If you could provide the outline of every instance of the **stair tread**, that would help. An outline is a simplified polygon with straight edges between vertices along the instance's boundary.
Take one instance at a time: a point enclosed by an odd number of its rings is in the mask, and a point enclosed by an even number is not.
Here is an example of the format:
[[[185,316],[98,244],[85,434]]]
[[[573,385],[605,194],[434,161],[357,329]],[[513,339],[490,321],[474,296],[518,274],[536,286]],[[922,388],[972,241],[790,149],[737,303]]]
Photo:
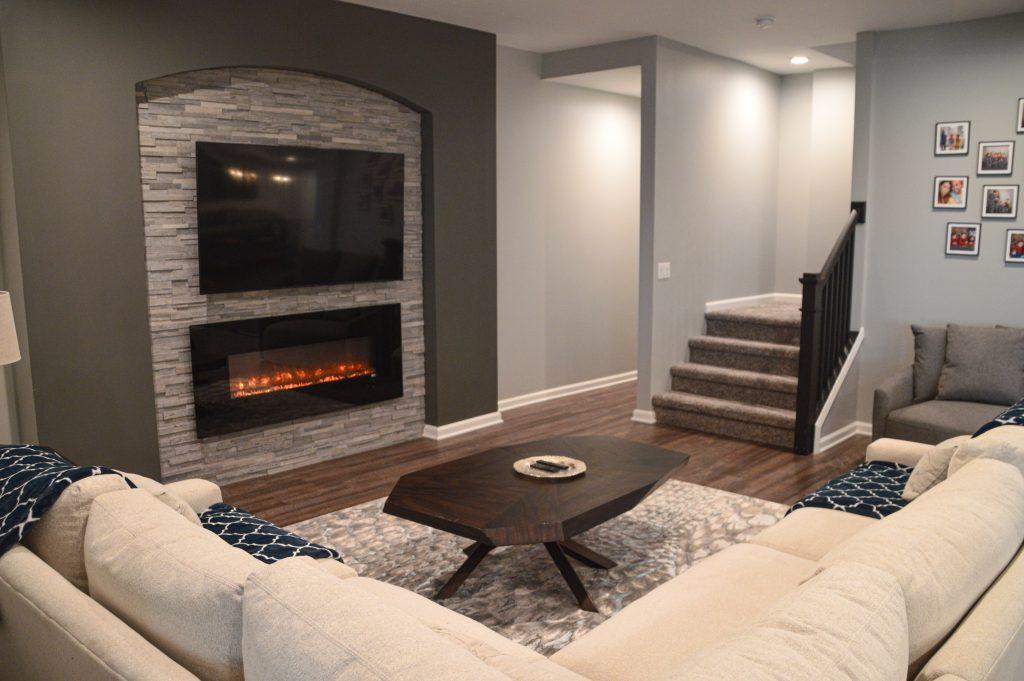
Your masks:
[[[796,394],[798,381],[796,377],[744,370],[697,363],[684,363],[671,366],[671,374],[675,376],[717,382]]]
[[[795,302],[777,302],[707,312],[705,318],[714,320],[766,325],[770,326],[799,327],[801,319],[800,305]]]
[[[690,345],[708,349],[746,354],[767,355],[795,358],[799,356],[799,346],[783,344],[715,336],[697,336],[690,339]]]
[[[796,411],[772,407],[750,405],[734,401],[691,394],[679,391],[668,391],[654,396],[652,401],[655,407],[705,413],[720,417],[772,426],[785,429],[793,429],[795,425]]]

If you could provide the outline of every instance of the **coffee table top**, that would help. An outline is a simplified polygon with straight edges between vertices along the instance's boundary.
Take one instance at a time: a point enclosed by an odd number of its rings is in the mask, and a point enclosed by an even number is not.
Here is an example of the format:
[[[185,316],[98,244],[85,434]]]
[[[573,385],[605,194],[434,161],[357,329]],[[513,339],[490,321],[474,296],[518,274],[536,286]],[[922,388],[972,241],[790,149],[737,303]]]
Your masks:
[[[384,512],[494,546],[564,541],[633,508],[674,471],[689,460],[688,455],[613,437],[584,436],[556,438],[500,447],[402,476],[387,499]],[[543,454],[564,455],[583,460],[588,469],[582,477],[560,481],[528,478],[515,473],[512,464],[520,458]]]

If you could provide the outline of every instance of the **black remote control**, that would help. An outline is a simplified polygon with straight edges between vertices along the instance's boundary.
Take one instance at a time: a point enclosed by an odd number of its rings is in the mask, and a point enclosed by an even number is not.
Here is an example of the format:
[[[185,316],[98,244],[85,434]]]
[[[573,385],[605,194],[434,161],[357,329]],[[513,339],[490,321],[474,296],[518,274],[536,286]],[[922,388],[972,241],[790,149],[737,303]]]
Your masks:
[[[541,459],[536,462],[538,463],[553,467],[560,470],[568,470],[571,466],[557,462]]]
[[[561,469],[554,466],[538,461],[531,464],[530,467],[535,469],[540,470],[551,473],[561,472]]]

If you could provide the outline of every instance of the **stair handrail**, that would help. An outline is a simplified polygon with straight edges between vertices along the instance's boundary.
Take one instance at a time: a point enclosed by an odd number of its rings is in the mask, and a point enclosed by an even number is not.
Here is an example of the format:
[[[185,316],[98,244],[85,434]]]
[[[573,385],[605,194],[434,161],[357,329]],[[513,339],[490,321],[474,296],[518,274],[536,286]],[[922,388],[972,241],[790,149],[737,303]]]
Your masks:
[[[794,452],[798,454],[813,454],[816,422],[856,337],[850,328],[854,269],[854,253],[856,226],[859,221],[859,211],[853,209],[844,228],[832,248],[820,272],[804,274],[800,279],[802,294],[796,418],[794,433]]]

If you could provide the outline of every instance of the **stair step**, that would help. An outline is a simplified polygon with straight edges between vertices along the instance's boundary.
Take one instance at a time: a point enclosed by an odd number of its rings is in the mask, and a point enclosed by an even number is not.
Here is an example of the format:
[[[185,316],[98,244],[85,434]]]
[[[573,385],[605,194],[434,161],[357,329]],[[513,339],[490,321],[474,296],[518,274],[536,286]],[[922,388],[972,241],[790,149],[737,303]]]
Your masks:
[[[737,401],[748,404],[793,410],[796,404],[797,378],[789,376],[784,376],[727,368],[703,364],[687,363],[671,367],[672,390],[721,399]]]
[[[713,336],[698,336],[689,340],[690,362],[746,371],[785,376],[794,376],[798,375],[799,347],[791,345]]]
[[[799,345],[801,312],[797,303],[764,303],[752,306],[707,312],[705,316],[708,335],[790,345]]]
[[[675,391],[655,395],[652,401],[658,422],[684,428],[723,435],[785,448],[792,447],[795,422],[795,412],[791,410],[745,404],[733,401]]]

